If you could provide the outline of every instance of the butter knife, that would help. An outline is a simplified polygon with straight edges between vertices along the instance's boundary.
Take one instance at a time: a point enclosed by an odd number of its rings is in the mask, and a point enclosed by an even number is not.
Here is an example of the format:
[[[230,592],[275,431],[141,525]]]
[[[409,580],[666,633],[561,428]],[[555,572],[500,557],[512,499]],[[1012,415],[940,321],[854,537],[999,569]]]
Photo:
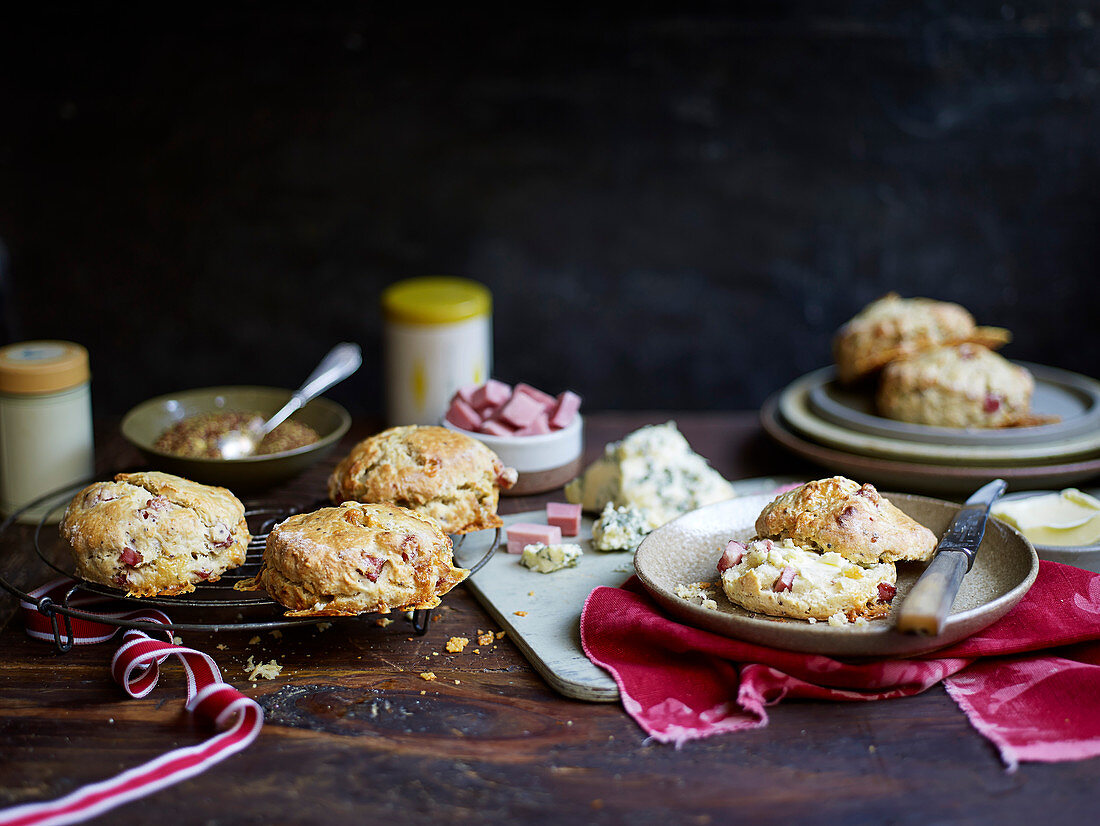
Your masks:
[[[970,497],[956,515],[938,543],[934,557],[912,588],[897,612],[896,625],[898,631],[936,636],[942,631],[964,576],[972,567],[975,555],[982,540],[991,506],[1005,491],[1007,483],[999,478],[983,486]]]

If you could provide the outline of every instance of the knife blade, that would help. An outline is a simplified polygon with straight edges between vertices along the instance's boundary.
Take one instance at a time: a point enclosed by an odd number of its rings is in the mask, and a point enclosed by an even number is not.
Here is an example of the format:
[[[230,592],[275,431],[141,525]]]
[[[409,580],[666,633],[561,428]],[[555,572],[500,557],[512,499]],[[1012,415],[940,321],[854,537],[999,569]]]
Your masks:
[[[997,478],[983,486],[969,498],[941,537],[932,560],[913,587],[898,610],[896,621],[897,630],[907,633],[917,633],[935,636],[942,631],[964,576],[972,567],[975,555],[982,540],[991,506],[1006,490],[1006,481]]]

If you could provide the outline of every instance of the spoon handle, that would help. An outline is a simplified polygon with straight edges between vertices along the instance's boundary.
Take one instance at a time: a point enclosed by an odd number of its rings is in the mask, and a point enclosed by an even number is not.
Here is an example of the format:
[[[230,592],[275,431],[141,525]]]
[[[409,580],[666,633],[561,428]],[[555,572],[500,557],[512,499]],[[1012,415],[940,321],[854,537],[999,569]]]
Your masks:
[[[262,433],[268,433],[280,424],[293,413],[313,398],[349,376],[357,370],[362,362],[361,350],[358,344],[342,343],[334,347],[325,357],[305,382],[293,395],[286,405],[281,409],[264,424]]]

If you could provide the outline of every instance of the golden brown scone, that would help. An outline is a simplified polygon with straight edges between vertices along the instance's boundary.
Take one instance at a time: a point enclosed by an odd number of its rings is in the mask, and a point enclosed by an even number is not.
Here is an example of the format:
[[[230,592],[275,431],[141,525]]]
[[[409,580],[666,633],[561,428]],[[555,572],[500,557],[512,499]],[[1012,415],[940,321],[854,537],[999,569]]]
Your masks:
[[[125,589],[130,596],[143,597],[183,594],[194,590],[197,583],[217,580],[225,571],[244,562],[250,536],[241,502],[227,489],[199,484],[183,478],[160,472],[117,474],[112,481],[97,482],[80,491],[69,504],[60,525],[61,536],[70,544],[78,575],[86,580]]]
[[[434,521],[407,509],[388,504],[347,503],[293,516],[278,524],[269,535],[260,572],[252,584],[263,588],[272,599],[289,609],[286,616],[347,616],[370,612],[431,608],[440,603],[440,597],[468,576],[468,571],[454,566],[451,540]]]
[[[402,426],[389,429],[359,442],[331,474],[328,485],[329,498],[335,505],[349,500],[367,503],[387,502],[405,507],[435,519],[447,534],[460,534],[501,526],[502,522],[496,513],[500,490],[510,488],[517,478],[515,470],[505,467],[494,453],[482,443],[466,435],[439,426]]]
[[[836,477],[812,481],[781,495],[767,505],[756,520],[755,527],[759,536],[777,539],[790,539],[800,546],[815,548],[823,552],[835,552],[850,561],[865,565],[881,562],[926,561],[932,557],[938,540],[931,531],[904,513],[886,499],[870,484],[860,484],[844,477]]]
[[[981,346],[967,343],[958,345],[934,347],[888,365],[882,372],[876,398],[877,407],[881,415],[898,420],[925,425],[960,428],[998,428],[1030,425],[1038,422],[1049,423],[1049,417],[1035,417],[1029,409],[1035,383],[1030,371]]]
[[[1003,328],[977,326],[971,313],[958,304],[925,298],[903,298],[892,292],[868,305],[839,329],[833,340],[833,350],[839,379],[845,383],[851,383],[876,372],[890,362],[908,356],[935,345],[973,342],[991,348],[1002,346],[1011,339],[1011,334]]]

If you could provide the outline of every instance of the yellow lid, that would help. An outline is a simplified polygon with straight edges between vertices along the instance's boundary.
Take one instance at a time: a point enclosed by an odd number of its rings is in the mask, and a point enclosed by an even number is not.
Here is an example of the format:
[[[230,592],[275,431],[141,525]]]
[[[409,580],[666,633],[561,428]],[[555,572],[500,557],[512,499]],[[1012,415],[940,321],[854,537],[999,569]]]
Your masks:
[[[383,291],[381,300],[384,315],[389,320],[414,324],[442,324],[453,323],[489,314],[492,306],[491,292],[483,285],[467,279],[443,276],[432,276],[408,279],[392,284]]]
[[[90,375],[87,349],[80,345],[66,341],[42,340],[16,343],[0,348],[0,392],[12,394],[44,394],[66,390],[86,382]]]

